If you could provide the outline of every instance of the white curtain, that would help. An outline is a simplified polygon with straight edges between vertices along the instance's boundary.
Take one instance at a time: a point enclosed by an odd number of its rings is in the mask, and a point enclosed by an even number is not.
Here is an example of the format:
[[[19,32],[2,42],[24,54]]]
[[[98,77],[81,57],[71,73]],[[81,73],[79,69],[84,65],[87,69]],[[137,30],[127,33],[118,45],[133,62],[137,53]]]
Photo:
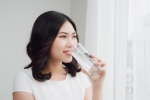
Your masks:
[[[104,60],[107,64],[107,74],[106,79],[104,85],[104,100],[150,100],[150,80],[147,79],[150,78],[150,60],[149,62],[150,56],[150,18],[150,13],[148,16],[148,9],[150,2],[147,0],[92,0],[88,0],[87,13],[86,25],[85,46],[89,52],[95,54]],[[128,71],[129,73],[127,61],[131,59],[132,67],[130,71],[133,77],[128,77]],[[130,48],[129,43],[131,39],[132,49]],[[130,78],[131,84],[127,83]],[[128,91],[132,95],[127,95]],[[129,53],[129,49],[131,49],[131,53]],[[128,90],[128,87],[132,87]],[[147,9],[147,12],[144,10]]]
[[[128,15],[127,12],[128,2],[125,0],[88,0],[87,20],[86,29],[86,33],[85,46],[90,52],[95,54],[104,60],[107,64],[107,73],[106,79],[104,85],[104,100],[125,100],[125,91],[126,71],[126,59],[127,53],[126,55],[127,49],[126,51],[127,45],[127,19]]]
[[[130,6],[129,19],[131,24],[129,24],[129,27],[132,27],[129,31],[131,35],[132,44],[133,50],[132,48],[133,56],[132,54],[133,58],[133,100],[150,100],[150,60],[149,62],[150,58],[150,9],[149,4],[150,6],[150,1],[146,0],[131,0],[129,4]]]

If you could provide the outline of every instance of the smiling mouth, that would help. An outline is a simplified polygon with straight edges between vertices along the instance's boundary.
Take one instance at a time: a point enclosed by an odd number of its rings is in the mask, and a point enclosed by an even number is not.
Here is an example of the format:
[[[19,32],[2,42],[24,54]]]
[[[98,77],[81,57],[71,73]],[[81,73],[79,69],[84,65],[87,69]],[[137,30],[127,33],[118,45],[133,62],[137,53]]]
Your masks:
[[[63,51],[66,55],[71,56],[72,56],[72,53],[69,51]]]

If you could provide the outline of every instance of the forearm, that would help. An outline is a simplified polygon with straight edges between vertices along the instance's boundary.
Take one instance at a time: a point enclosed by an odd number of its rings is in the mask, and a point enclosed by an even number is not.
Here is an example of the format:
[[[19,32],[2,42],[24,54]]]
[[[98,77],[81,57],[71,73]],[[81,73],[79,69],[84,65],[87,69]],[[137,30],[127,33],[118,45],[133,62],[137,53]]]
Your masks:
[[[100,86],[93,86],[93,87],[92,100],[103,100],[103,85]]]

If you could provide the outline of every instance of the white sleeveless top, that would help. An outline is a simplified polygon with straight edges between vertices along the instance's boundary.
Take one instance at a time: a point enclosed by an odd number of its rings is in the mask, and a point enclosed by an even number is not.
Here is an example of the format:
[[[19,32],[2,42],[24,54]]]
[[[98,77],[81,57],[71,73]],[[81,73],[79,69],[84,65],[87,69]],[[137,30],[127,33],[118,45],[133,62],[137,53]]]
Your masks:
[[[84,73],[80,72],[77,72],[76,77],[73,77],[69,74],[67,74],[66,79],[61,81],[57,81],[47,80],[43,82],[36,81],[33,77],[32,74],[31,68],[27,68],[29,69],[24,69],[18,72],[14,80],[13,88],[13,92],[21,91],[26,92],[33,94],[36,100],[84,100],[85,93],[85,89],[89,87],[90,85],[90,83],[87,77]]]

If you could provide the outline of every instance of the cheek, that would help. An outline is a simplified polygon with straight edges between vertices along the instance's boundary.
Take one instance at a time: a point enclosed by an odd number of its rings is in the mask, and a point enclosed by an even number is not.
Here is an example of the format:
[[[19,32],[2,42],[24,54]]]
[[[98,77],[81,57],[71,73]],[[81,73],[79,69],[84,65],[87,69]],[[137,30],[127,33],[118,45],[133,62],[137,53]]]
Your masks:
[[[60,49],[57,47],[52,47],[50,53],[50,58],[53,59],[58,59],[61,54]]]
[[[77,39],[74,39],[74,44],[77,44],[78,43]]]
[[[50,50],[51,54],[51,55],[56,56],[56,55],[60,55],[63,51],[64,47],[65,44],[62,42],[58,40],[54,42],[51,48],[51,52]]]
[[[61,39],[58,37],[57,37],[54,42],[53,45],[56,49],[57,48],[65,46],[66,42],[66,41]]]
[[[72,47],[73,47],[74,50],[77,46],[77,42],[78,43],[76,39],[73,43]]]

